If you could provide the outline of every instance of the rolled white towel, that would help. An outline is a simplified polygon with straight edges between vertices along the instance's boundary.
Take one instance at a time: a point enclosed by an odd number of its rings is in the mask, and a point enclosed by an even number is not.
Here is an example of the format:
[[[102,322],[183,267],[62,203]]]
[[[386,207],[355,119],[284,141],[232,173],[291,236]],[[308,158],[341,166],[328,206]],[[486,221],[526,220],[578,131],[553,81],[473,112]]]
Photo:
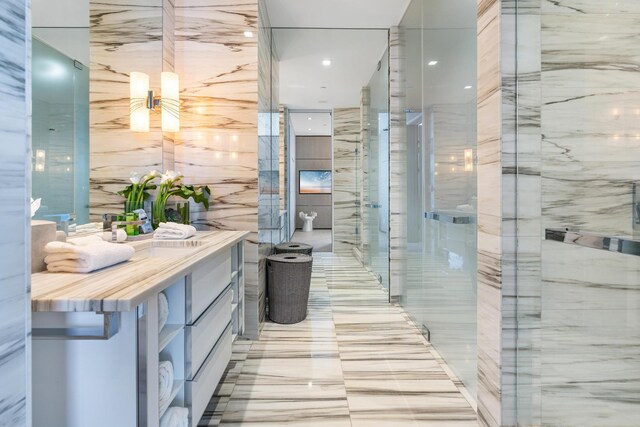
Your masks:
[[[195,235],[197,231],[196,228],[190,225],[168,222],[170,223],[160,223],[154,234],[154,238],[159,239],[186,239]]]
[[[123,242],[127,240],[127,235],[125,230],[123,229],[117,229],[116,234],[116,241],[119,242]],[[103,232],[102,237],[103,240],[108,242],[112,242],[112,232]]]
[[[159,363],[159,370],[158,374],[159,384],[158,396],[159,400],[159,408],[161,414],[169,406],[170,402],[171,392],[173,387],[174,375],[173,364],[169,361],[163,361]]]
[[[71,239],[66,242],[58,242],[60,241],[49,242],[45,247],[45,252],[50,254],[44,258],[49,272],[61,272],[86,273],[113,265],[129,260],[135,253],[135,249],[130,246],[104,242],[101,237],[96,235],[87,237]]]
[[[179,407],[169,407],[160,420],[160,427],[188,427],[188,421],[189,411],[187,408]]]
[[[165,294],[161,292],[158,297],[158,306],[159,332],[164,327],[167,321],[169,314],[169,305],[168,300]]]

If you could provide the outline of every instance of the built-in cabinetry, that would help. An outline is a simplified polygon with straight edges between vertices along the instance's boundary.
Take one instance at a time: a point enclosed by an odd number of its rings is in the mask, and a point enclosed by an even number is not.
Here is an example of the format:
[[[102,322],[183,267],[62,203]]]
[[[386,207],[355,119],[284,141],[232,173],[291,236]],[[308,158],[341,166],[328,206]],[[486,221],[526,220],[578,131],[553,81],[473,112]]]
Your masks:
[[[231,358],[232,343],[244,330],[244,264],[243,239],[238,241],[204,256],[178,274],[172,274],[165,284],[161,284],[132,310],[117,312],[35,312],[33,316],[33,425],[45,427],[98,427],[157,426],[166,410],[172,406],[189,408],[189,426],[196,427]],[[169,398],[160,403],[159,366],[168,361],[173,365],[173,378]],[[170,312],[163,327],[159,323],[161,307],[159,300],[161,292],[166,298]]]

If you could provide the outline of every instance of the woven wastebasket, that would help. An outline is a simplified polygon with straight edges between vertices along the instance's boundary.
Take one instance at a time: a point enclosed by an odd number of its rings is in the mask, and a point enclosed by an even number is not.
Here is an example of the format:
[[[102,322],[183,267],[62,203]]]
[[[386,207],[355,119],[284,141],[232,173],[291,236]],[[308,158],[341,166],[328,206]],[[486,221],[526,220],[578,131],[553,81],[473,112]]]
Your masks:
[[[290,253],[297,253],[309,255],[312,255],[313,246],[308,244],[293,242],[288,242],[286,243],[282,243],[275,246],[275,254]]]
[[[267,261],[269,312],[269,318],[276,323],[291,324],[300,322],[306,318],[312,270],[312,257],[304,254],[287,253],[268,256]]]

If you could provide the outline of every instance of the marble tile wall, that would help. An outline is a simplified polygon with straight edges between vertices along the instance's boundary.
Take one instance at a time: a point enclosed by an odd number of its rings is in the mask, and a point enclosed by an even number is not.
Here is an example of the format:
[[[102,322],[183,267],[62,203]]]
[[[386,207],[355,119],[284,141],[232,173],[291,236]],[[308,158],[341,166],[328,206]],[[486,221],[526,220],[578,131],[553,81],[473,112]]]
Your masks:
[[[154,169],[160,170],[163,166],[163,142],[160,113],[150,113],[150,133],[134,133],[129,130],[129,74],[133,71],[144,72],[150,76],[150,87],[158,92],[160,84],[160,73],[163,68],[163,14],[163,2],[159,0],[90,0],[90,33],[90,188],[90,214],[92,220],[99,221],[102,213],[122,211],[123,199],[116,193],[129,183],[130,172],[137,171],[142,174]]]
[[[570,227],[607,235],[632,234],[632,187],[639,177],[638,137],[637,64],[636,60],[640,7],[636,2],[601,2],[593,0],[554,1],[528,1],[526,8],[518,8],[518,186],[519,198],[518,221],[518,323],[518,368],[519,422],[524,425],[611,426],[633,425],[640,414],[638,406],[632,403],[639,382],[621,373],[638,369],[638,362],[626,351],[639,345],[638,329],[640,264],[632,257],[543,241],[545,228]]]
[[[515,15],[507,2],[500,0],[478,0],[477,39],[478,56],[477,109],[478,131],[478,317],[478,390],[477,395],[479,424],[486,426],[506,426],[515,425],[515,334],[516,330],[515,241],[516,224],[515,197],[516,179],[515,132]]]
[[[162,31],[162,71],[167,72],[175,72],[175,0],[163,0]],[[175,170],[175,137],[174,133],[168,132],[163,132],[162,159],[163,170]]]
[[[362,145],[360,141],[360,108],[338,108],[333,110],[333,210],[333,252],[351,254],[358,243],[357,229],[360,221],[360,194],[358,182],[358,173],[361,169],[360,162],[360,154],[362,150]]]
[[[4,199],[0,209],[0,221],[4,229],[0,236],[0,335],[0,425],[26,427],[31,425],[30,404],[31,389],[30,300],[30,256],[29,197],[31,189],[31,92],[30,69],[31,43],[30,2],[25,0],[7,0],[0,3],[0,15],[2,19],[0,26],[0,61],[3,65],[3,70],[0,74],[0,91],[3,95],[3,113],[0,117],[0,137],[2,141],[2,154],[0,158],[0,189]]]
[[[389,201],[390,250],[389,256],[390,262],[390,296],[399,296],[403,294],[407,279],[407,175],[406,171],[407,159],[406,111],[406,88],[405,71],[403,65],[405,61],[405,41],[403,29],[398,27],[391,27],[389,35],[389,73],[390,120],[389,141],[390,183]]]
[[[362,143],[362,148],[360,156],[361,173],[359,174],[360,200],[360,234],[359,255],[361,259],[365,259],[369,250],[369,233],[367,224],[369,223],[369,209],[365,208],[365,205],[369,199],[369,190],[366,184],[368,181],[368,171],[365,165],[367,165],[369,160],[368,144]],[[360,141],[367,141],[370,137],[370,118],[371,112],[370,87],[363,87],[361,92],[360,119]]]
[[[258,267],[258,113],[258,38],[246,38],[243,31],[251,31],[258,37],[258,2],[254,1],[233,4],[219,0],[176,0],[175,5],[175,68],[181,79],[181,131],[175,135],[175,167],[185,174],[185,180],[197,184],[208,184],[212,192],[212,207],[206,212],[199,208],[192,209],[192,222],[203,229],[247,230],[253,232],[245,245],[246,332],[251,338],[258,335],[264,311],[264,288],[259,286]]]

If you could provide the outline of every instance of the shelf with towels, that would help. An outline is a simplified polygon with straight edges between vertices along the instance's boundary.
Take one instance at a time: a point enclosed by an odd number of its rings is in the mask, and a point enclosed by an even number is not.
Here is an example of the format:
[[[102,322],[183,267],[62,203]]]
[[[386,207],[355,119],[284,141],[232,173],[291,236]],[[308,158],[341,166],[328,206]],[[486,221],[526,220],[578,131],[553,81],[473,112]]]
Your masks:
[[[184,324],[166,324],[160,332],[159,337],[159,352],[162,352],[171,341],[180,334],[180,333],[184,328]]]
[[[183,389],[185,382],[184,380],[174,380],[171,393],[168,402],[167,406],[164,408],[159,408],[159,419],[160,419],[176,399],[180,393]],[[182,402],[181,404],[178,406],[182,406]]]
[[[608,236],[601,234],[591,232],[572,230],[568,228],[560,229],[545,229],[545,240],[558,242],[594,249],[634,256],[640,256],[640,239],[621,236]]]

